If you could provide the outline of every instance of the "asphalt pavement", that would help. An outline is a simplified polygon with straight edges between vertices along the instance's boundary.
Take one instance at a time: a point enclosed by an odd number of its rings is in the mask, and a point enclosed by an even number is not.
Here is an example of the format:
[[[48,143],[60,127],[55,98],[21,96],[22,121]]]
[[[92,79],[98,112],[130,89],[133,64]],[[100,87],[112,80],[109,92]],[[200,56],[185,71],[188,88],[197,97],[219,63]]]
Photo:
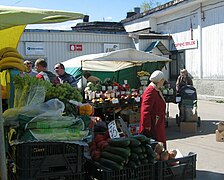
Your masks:
[[[215,132],[217,128],[217,123],[224,120],[224,103],[219,103],[212,101],[198,100],[198,115],[201,119],[201,126],[197,128],[197,133],[181,133],[180,129],[176,123],[176,116],[179,112],[178,105],[173,103],[169,103],[169,114],[167,132],[167,141],[168,149],[179,149],[182,154],[186,155],[190,152],[195,152],[197,155],[196,170],[197,168],[197,180],[224,180],[224,142],[216,142],[216,136]]]

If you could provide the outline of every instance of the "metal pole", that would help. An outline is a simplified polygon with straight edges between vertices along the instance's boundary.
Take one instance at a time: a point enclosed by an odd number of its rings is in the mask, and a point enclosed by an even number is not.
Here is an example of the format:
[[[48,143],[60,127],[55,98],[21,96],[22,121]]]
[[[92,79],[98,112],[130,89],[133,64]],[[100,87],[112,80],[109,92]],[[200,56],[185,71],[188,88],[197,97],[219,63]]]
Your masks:
[[[0,176],[1,174],[0,179],[5,180],[7,180],[7,176],[6,159],[5,142],[5,138],[3,124],[2,106],[2,90],[1,86],[0,87]],[[0,85],[1,85],[1,77],[0,79]]]

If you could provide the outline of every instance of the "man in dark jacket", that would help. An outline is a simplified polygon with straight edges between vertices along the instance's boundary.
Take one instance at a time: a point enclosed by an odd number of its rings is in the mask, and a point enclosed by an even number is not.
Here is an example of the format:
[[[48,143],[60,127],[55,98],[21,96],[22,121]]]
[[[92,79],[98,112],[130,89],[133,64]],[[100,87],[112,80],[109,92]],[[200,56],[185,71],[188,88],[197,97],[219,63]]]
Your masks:
[[[43,59],[40,58],[36,60],[35,65],[35,70],[39,73],[36,76],[37,78],[42,79],[48,81],[49,81],[54,84],[58,84],[60,83],[59,80],[56,75],[51,72],[47,70],[47,62]]]
[[[77,81],[75,77],[70,74],[69,74],[65,72],[65,68],[63,64],[61,63],[59,63],[55,65],[54,69],[59,79],[61,84],[65,83],[66,82],[70,84],[71,86],[76,87],[77,87]]]

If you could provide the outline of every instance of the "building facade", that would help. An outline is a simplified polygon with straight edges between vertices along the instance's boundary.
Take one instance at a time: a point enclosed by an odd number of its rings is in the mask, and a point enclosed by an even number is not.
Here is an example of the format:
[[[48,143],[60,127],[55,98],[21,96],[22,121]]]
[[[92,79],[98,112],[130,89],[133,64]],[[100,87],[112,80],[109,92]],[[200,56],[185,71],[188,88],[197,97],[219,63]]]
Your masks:
[[[224,99],[224,43],[224,18],[223,14],[224,10],[224,1],[216,0],[211,1],[207,0],[174,0],[143,13],[137,12],[121,21],[125,31],[119,30],[110,29],[108,23],[106,26],[101,24],[100,27],[104,26],[106,28],[98,30],[99,26],[88,26],[89,24],[84,24],[75,28],[71,31],[33,30],[26,30],[22,36],[18,48],[19,52],[26,58],[34,61],[40,57],[46,59],[48,63],[49,69],[53,71],[54,64],[75,57],[87,54],[99,53],[106,52],[118,49],[133,48],[144,51],[151,52],[155,54],[169,57],[173,60],[167,67],[165,72],[170,81],[174,82],[179,74],[180,69],[186,68],[193,78],[194,86],[196,87],[199,97],[210,99]]]
[[[22,54],[24,58],[32,61],[33,63],[38,58],[44,58],[48,63],[48,69],[52,71],[54,70],[54,65],[57,63],[76,57],[84,55],[89,54],[101,53],[119,49],[123,49],[127,48],[134,47],[132,40],[128,37],[127,33],[108,33],[104,32],[98,33],[94,33],[70,31],[44,30],[26,30],[21,37],[18,47],[18,51]]]
[[[185,68],[188,70],[193,77],[194,85],[196,88],[199,96],[210,99],[219,98],[224,99],[224,50],[223,52],[224,44],[224,38],[223,34],[224,30],[224,18],[223,14],[224,10],[224,1],[216,0],[211,1],[207,0],[176,0],[155,8],[144,13],[137,14],[122,21],[127,32],[135,38],[136,48],[143,49],[147,48],[147,46],[140,37],[150,33],[145,33],[146,30],[164,35],[168,35],[172,38],[166,40],[165,44],[171,54],[170,56],[173,61],[170,64],[169,69],[170,78],[175,81],[180,69]]]

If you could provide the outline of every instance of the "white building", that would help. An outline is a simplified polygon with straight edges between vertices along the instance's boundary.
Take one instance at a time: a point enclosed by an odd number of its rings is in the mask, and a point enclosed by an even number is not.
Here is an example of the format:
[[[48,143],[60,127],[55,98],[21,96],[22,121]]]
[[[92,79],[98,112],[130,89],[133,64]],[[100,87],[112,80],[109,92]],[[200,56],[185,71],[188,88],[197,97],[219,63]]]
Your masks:
[[[173,37],[167,41],[165,45],[170,51],[172,53],[171,58],[173,61],[170,65],[170,78],[175,80],[179,72],[179,69],[186,68],[194,78],[194,84],[200,96],[214,98],[224,98],[224,50],[224,38],[223,34],[224,30],[224,1],[216,0],[175,0],[143,13],[141,13],[124,20],[122,22],[127,32],[132,36],[135,41],[136,48],[143,50],[147,49],[149,45],[153,40],[149,37],[148,39],[142,38],[150,35],[144,31],[159,33]]]
[[[132,40],[128,37],[127,33],[123,32],[116,33],[104,32],[97,33],[93,32],[79,32],[71,31],[49,30],[26,30],[21,37],[18,47],[18,51],[22,54],[24,58],[30,60],[34,62],[38,58],[44,58],[48,63],[48,69],[54,72],[54,64],[76,57],[88,54],[99,53],[120,49],[130,48],[130,47],[134,48]]]

